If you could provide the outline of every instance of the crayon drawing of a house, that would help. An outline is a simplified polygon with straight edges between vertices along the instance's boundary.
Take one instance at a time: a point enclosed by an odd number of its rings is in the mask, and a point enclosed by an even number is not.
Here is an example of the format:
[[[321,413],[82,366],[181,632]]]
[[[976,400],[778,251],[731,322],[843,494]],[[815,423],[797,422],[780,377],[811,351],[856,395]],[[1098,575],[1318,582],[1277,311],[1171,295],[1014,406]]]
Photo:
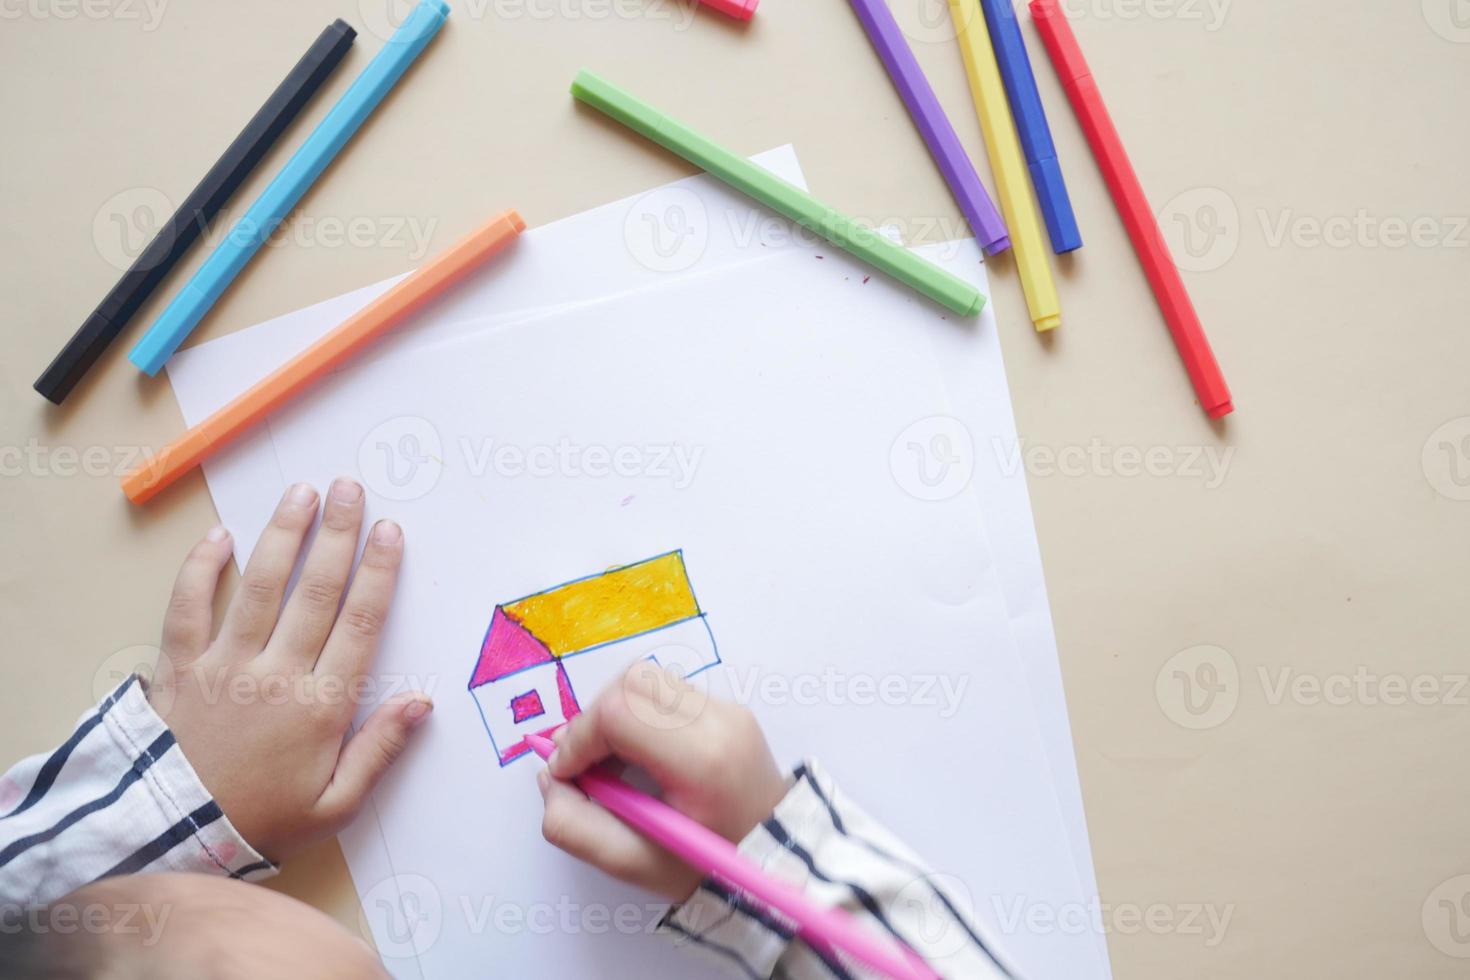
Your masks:
[[[468,688],[476,703],[501,767],[530,752],[525,735],[545,733],[568,720],[637,659],[650,659],[689,677],[721,662],[713,637],[692,589],[680,550],[569,582],[495,607]]]

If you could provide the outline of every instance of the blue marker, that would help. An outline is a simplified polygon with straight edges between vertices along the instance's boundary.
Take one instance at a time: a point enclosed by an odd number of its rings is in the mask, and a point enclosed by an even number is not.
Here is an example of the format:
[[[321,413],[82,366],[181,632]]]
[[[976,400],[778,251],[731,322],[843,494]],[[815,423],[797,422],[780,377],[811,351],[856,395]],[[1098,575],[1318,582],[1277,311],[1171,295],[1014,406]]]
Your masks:
[[[336,104],[148,330],[128,356],[132,363],[149,375],[155,375],[307,191],[441,28],[450,10],[445,0],[421,0]]]
[[[1011,0],[981,0],[992,43],[1038,200],[1054,250],[1058,255],[1081,248],[1082,241],[1057,157],[1055,147]]]

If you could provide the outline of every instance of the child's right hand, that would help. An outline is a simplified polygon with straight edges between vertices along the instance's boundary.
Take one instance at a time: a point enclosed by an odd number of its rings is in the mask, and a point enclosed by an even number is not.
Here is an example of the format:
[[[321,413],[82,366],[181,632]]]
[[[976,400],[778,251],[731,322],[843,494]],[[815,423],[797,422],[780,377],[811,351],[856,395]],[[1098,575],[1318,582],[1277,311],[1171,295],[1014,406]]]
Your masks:
[[[750,710],[711,698],[685,681],[647,661],[638,662],[585,711],[552,736],[558,747],[537,779],[545,801],[543,834],[550,843],[622,880],[682,902],[692,894],[703,876],[588,798],[568,781],[610,757],[642,767],[658,782],[665,802],[737,844],[771,813],[789,789]]]

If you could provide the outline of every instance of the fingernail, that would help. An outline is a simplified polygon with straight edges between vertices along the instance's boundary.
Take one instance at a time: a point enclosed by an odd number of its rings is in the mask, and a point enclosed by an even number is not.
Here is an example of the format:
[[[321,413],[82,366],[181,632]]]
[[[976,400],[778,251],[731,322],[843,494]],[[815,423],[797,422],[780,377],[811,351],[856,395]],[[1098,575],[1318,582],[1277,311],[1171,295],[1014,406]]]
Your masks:
[[[219,543],[230,539],[230,532],[222,525],[217,525],[207,533],[206,538],[209,542]]]
[[[398,524],[391,520],[385,519],[376,523],[372,532],[372,538],[375,543],[386,545],[396,544],[401,538],[402,532]]]
[[[537,786],[543,798],[548,795],[551,777],[547,771],[544,769],[537,772],[536,777]]]
[[[332,499],[338,503],[349,504],[357,502],[362,497],[362,488],[358,483],[346,478],[339,478],[333,481],[330,492]]]
[[[287,498],[291,503],[304,506],[314,503],[316,498],[316,490],[309,484],[304,482],[293,485],[288,492]]]
[[[552,769],[557,763],[560,753],[560,749],[554,749],[546,759],[546,766],[548,770]]]
[[[403,710],[403,715],[406,721],[412,726],[417,726],[427,717],[432,710],[432,702],[425,700],[415,700],[408,703]]]

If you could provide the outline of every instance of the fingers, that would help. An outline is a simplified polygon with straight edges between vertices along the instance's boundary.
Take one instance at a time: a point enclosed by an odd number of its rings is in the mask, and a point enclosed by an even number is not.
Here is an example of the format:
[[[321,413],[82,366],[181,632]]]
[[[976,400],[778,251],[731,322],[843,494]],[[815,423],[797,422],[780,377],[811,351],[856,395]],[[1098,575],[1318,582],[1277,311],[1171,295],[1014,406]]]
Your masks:
[[[315,816],[335,829],[343,825],[357,812],[365,798],[405,749],[412,731],[422,724],[432,710],[432,703],[426,694],[412,694],[386,702],[378,707],[343,747],[331,780],[321,794],[314,809]]]
[[[357,570],[340,613],[328,637],[317,666],[317,671],[334,674],[350,680],[365,671],[373,658],[395,589],[403,552],[403,535],[400,527],[390,519],[376,522],[370,532]]]
[[[709,703],[703,692],[648,660],[633,664],[620,684],[611,686],[585,711],[556,733],[557,750],[547,762],[552,775],[559,779],[570,779],[610,755],[641,766],[662,784],[678,783],[691,774],[696,775],[701,762],[685,749],[690,740],[671,736],[671,732],[687,728],[698,720]]]
[[[545,803],[542,827],[543,838],[561,850],[623,881],[657,892],[674,901],[680,901],[688,897],[699,883],[699,874],[662,848],[632,829],[606,809],[589,799],[572,784],[553,779],[545,769],[537,774],[537,782]]]
[[[193,547],[181,567],[176,579],[163,624],[161,651],[176,666],[181,666],[199,657],[209,645],[212,635],[213,603],[220,576],[232,553],[232,540],[228,530],[218,525]]]
[[[352,480],[339,478],[332,484],[325,501],[321,523],[305,560],[301,574],[286,603],[269,645],[272,657],[309,667],[316,662],[337,617],[340,603],[350,575],[363,520],[364,498],[361,486]]]
[[[287,491],[260,537],[250,558],[224,620],[220,635],[225,647],[237,656],[252,656],[262,651],[277,622],[285,589],[307,531],[311,527],[317,509],[317,492],[307,484],[298,484]]]

